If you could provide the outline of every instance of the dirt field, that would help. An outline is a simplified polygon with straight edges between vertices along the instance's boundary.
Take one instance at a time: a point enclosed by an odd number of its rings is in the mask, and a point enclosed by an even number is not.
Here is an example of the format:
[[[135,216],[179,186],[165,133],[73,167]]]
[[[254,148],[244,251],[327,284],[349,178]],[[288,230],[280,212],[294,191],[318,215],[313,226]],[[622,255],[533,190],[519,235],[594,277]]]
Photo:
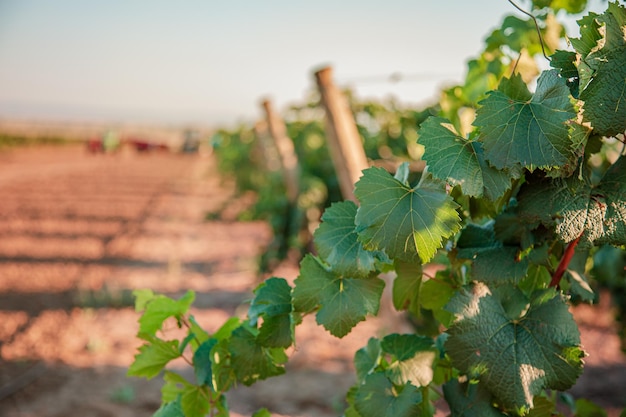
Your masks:
[[[135,288],[148,288],[176,296],[191,288],[198,293],[193,314],[208,331],[218,328],[230,314],[244,314],[246,309],[241,307],[259,281],[256,272],[257,258],[270,238],[270,229],[263,223],[240,223],[228,220],[204,221],[205,214],[221,207],[232,198],[231,188],[218,177],[211,158],[160,153],[138,154],[127,150],[116,155],[89,155],[81,146],[29,149],[0,153],[0,417],[63,416],[150,416],[159,406],[161,380],[148,381],[124,376],[140,342],[135,337],[138,315],[133,311],[130,293]],[[287,375],[247,388],[238,388],[228,397],[233,416],[246,416],[260,407],[267,407],[277,416],[340,416],[343,396],[353,381],[352,356],[373,335],[410,330],[401,317],[386,308],[383,316],[358,325],[352,334],[340,341],[330,336],[308,317],[297,332],[297,349],[291,352]],[[585,374],[572,392],[602,402],[617,417],[619,407],[626,407],[626,359],[619,351],[619,340],[614,336],[608,302],[600,308],[577,307],[576,316],[583,327],[583,343],[590,354]],[[298,274],[295,265],[285,264],[273,274],[292,280]],[[228,206],[232,216],[238,206]]]

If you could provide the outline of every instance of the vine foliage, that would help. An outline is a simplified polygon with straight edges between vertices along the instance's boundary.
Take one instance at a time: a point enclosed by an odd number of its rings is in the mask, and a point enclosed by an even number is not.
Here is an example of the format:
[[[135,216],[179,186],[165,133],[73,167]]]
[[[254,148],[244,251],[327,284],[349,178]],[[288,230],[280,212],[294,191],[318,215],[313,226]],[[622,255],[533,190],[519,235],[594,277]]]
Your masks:
[[[231,317],[217,332],[209,334],[198,325],[188,311],[194,297],[191,291],[177,301],[147,290],[137,291],[137,310],[142,312],[138,337],[145,341],[128,374],[150,378],[159,374],[172,359],[185,358],[195,370],[194,382],[166,369],[162,408],[154,416],[228,416],[224,393],[238,383],[246,385],[285,373],[286,350],[295,343],[296,330],[305,315],[314,315],[317,322],[336,337],[343,337],[369,315],[377,315],[385,283],[379,275],[393,272],[393,306],[430,319],[435,323],[433,334],[394,334],[372,339],[354,357],[358,381],[348,393],[345,417],[433,416],[435,401],[443,396],[454,416],[557,415],[555,392],[570,389],[582,372],[585,354],[580,343],[579,330],[568,308],[571,299],[592,300],[594,296],[587,280],[586,261],[601,247],[626,245],[626,160],[621,154],[610,164],[595,164],[594,156],[616,139],[623,141],[626,128],[626,8],[612,1],[604,14],[590,14],[580,20],[581,36],[570,41],[575,51],[553,51],[550,69],[540,74],[534,93],[518,73],[501,79],[497,88],[482,96],[470,133],[461,133],[458,121],[445,119],[445,110],[421,124],[418,137],[428,169],[413,183],[406,163],[393,174],[376,166],[365,170],[354,191],[360,205],[348,201],[331,204],[313,236],[317,254],[305,255],[293,287],[283,278],[271,277],[256,288],[246,318]],[[166,340],[158,336],[165,320],[173,318],[187,333],[181,340]],[[423,274],[424,264],[431,262],[441,265],[435,275]],[[255,416],[268,416],[268,410],[260,410]]]

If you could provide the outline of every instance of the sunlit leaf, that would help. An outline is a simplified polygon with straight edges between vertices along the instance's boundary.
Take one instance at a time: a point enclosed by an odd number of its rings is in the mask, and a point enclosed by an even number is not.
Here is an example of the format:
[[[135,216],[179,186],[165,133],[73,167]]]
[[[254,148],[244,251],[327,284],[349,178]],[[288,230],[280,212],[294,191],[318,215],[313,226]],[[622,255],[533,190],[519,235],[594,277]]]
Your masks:
[[[361,203],[356,216],[356,223],[359,239],[367,249],[384,250],[391,258],[397,258],[412,262],[419,258],[423,262],[430,260],[445,239],[455,233],[460,228],[460,219],[456,211],[457,205],[444,190],[430,187],[420,187],[412,188],[403,184],[383,169],[374,167],[363,171],[363,175],[356,185],[355,194]]]
[[[584,354],[580,347],[580,338],[577,326],[562,297],[553,290],[537,290],[530,299],[513,287],[500,287],[492,291],[484,284],[478,283],[454,296],[446,308],[456,315],[456,320],[448,332],[449,336],[445,344],[446,350],[456,368],[480,381],[493,395],[498,403],[510,410],[521,413],[533,407],[533,397],[546,389],[565,390],[572,386],[582,371],[582,358]]]
[[[532,96],[524,83],[518,75],[503,80],[498,90],[491,92],[485,100],[481,101],[474,124],[480,128],[480,140],[484,143],[485,156],[489,163],[499,169],[507,169],[514,173],[520,174],[523,167],[531,171],[537,168],[548,170],[571,163],[574,156],[573,143],[570,137],[567,123],[575,117],[574,107],[570,101],[569,89],[556,70],[543,72],[538,80],[536,93]]]

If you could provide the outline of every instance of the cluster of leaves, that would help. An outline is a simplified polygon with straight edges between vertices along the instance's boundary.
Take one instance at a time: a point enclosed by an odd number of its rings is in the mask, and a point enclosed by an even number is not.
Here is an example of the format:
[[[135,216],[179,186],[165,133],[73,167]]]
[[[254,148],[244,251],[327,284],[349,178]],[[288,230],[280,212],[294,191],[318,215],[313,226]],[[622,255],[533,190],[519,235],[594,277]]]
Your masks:
[[[177,301],[145,291],[137,293],[137,309],[144,311],[138,336],[145,341],[128,373],[153,378],[172,360],[185,356],[195,370],[195,384],[167,370],[160,416],[228,416],[224,394],[234,383],[250,384],[285,372],[286,350],[296,342],[296,330],[305,315],[314,315],[316,322],[336,337],[343,337],[368,316],[378,314],[385,283],[379,275],[393,272],[393,306],[434,323],[426,334],[394,334],[372,339],[354,355],[358,381],[348,393],[346,417],[403,416],[433,416],[435,401],[443,396],[454,416],[557,416],[557,392],[571,388],[582,371],[584,358],[578,328],[568,309],[570,299],[592,300],[595,296],[587,276],[604,268],[613,286],[624,286],[623,270],[618,276],[601,260],[618,253],[621,264],[626,237],[626,158],[619,153],[611,163],[596,164],[597,156],[626,131],[626,8],[613,1],[604,14],[590,14],[580,20],[581,36],[571,41],[575,51],[554,51],[550,69],[540,74],[533,94],[520,74],[505,77],[479,101],[471,132],[461,134],[444,113],[421,122],[418,141],[423,147],[427,169],[415,184],[406,163],[393,174],[376,166],[365,170],[354,191],[359,203],[335,202],[325,211],[314,235],[316,254],[305,255],[293,287],[283,278],[271,277],[256,288],[246,318],[230,318],[217,332],[208,335],[187,312],[193,298],[191,293]],[[173,318],[187,333],[179,340],[165,340],[156,336],[167,318]],[[597,415],[598,409],[583,400],[573,403],[577,417]],[[573,7],[581,1],[536,1],[537,6]],[[440,265],[436,274],[424,272],[429,261]],[[599,261],[590,272],[588,259]]]

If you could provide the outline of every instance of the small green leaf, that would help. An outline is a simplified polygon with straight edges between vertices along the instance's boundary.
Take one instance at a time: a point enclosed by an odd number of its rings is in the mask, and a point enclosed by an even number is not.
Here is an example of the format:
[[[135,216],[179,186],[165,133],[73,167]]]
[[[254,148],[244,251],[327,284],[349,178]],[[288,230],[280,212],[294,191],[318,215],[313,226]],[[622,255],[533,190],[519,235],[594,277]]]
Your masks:
[[[423,308],[431,310],[436,320],[446,327],[449,327],[453,320],[453,315],[449,312],[443,309],[443,308],[449,301],[455,292],[455,288],[450,280],[445,278],[445,272],[438,272],[435,278],[426,280],[422,285],[420,302]]]
[[[208,413],[210,404],[209,401],[209,395],[207,387],[203,387],[192,385],[188,385],[182,394],[181,401],[181,407],[185,417],[205,417]]]
[[[526,276],[529,265],[528,258],[518,259],[520,250],[518,247],[506,246],[480,250],[475,257],[472,266],[472,279],[484,282],[488,284],[498,285],[507,282],[516,284]]]
[[[484,195],[493,201],[502,196],[511,185],[510,177],[507,172],[495,169],[486,163],[482,149],[482,143],[472,142],[458,135],[449,121],[443,118],[431,117],[421,124],[419,141],[425,148],[423,159],[428,162],[429,172],[434,176],[453,185],[459,185],[465,195],[476,197],[480,197]]]
[[[153,417],[186,417],[182,409],[180,395],[176,400],[163,404],[153,415]]]
[[[213,338],[202,343],[194,353],[193,358],[193,366],[197,384],[212,386],[212,381],[213,377],[212,372],[212,361],[211,354],[213,347],[219,342]]]
[[[296,322],[296,318],[292,313],[291,288],[285,279],[272,277],[268,279],[254,290],[255,296],[251,303],[248,314],[252,324],[255,326],[259,317],[263,317],[263,323],[260,328],[258,339],[259,343],[263,346],[270,347],[288,347],[294,342],[294,329]]]
[[[529,264],[527,259],[519,259],[520,248],[515,246],[505,246],[495,238],[494,222],[483,225],[468,224],[462,232],[457,242],[457,258],[472,260],[472,279],[490,284],[517,283],[526,276]]]
[[[154,292],[150,289],[137,289],[133,290],[132,294],[135,298],[135,311],[138,312],[144,311],[148,302],[155,298]]]
[[[212,385],[216,391],[226,392],[236,381],[237,377],[233,368],[231,365],[230,339],[222,339],[214,346],[211,352],[212,370]]]
[[[534,400],[534,406],[526,416],[527,417],[565,417],[562,413],[557,413],[555,401],[554,401],[543,396],[537,396]]]
[[[373,372],[378,364],[381,357],[381,351],[380,340],[375,338],[370,338],[367,345],[359,350],[355,353],[354,364],[356,369],[357,377],[360,382],[364,382],[366,376]]]
[[[582,398],[575,401],[576,413],[576,417],[606,417],[607,415],[606,411],[601,407],[586,399]]]
[[[259,345],[254,334],[244,325],[233,331],[228,344],[232,368],[236,376],[237,380],[248,386],[252,385],[256,381],[283,374],[285,371],[284,367],[276,363],[275,358],[275,352],[268,348]]]
[[[449,336],[445,344],[446,351],[455,366],[462,372],[478,378],[504,408],[521,414],[533,407],[533,397],[545,389],[565,390],[572,386],[582,371],[582,358],[585,354],[581,349],[578,329],[563,299],[553,289],[536,291],[529,300],[520,291],[513,288],[500,287],[492,291],[484,284],[478,283],[456,294],[446,308],[456,315],[456,322],[448,329]]]
[[[357,206],[351,201],[334,203],[326,210],[321,218],[322,222],[314,234],[314,241],[320,255],[331,267],[336,274],[354,277],[367,277],[375,269],[376,253],[365,250],[362,244],[357,240],[358,236],[355,229],[355,218],[357,211]]]
[[[536,93],[529,99],[530,94],[519,75],[503,80],[498,90],[491,92],[485,100],[481,101],[474,124],[481,129],[480,139],[484,145],[485,157],[496,169],[507,169],[517,176],[521,175],[522,167],[532,171],[537,168],[547,170],[573,163],[574,153],[567,123],[577,115],[570,100],[569,89],[554,69],[542,73],[538,80]]]
[[[139,330],[139,334],[145,334],[154,335],[156,331],[160,330],[163,323],[167,318],[174,317],[179,317],[186,314],[195,297],[194,291],[188,291],[180,300],[174,300],[168,297],[162,295],[158,295],[147,301],[144,312],[139,321],[140,326]]]
[[[460,383],[457,379],[452,379],[443,385],[443,389],[444,397],[449,405],[452,416],[459,417],[504,417],[507,416],[492,406],[493,401],[492,396],[481,384]]]
[[[410,382],[412,384],[416,386],[427,386],[432,382],[434,373],[434,367],[436,363],[436,359],[439,353],[434,346],[434,341],[430,338],[413,334],[408,334],[402,335],[396,334],[392,334],[385,337],[381,342],[381,347],[384,352],[392,356],[393,360],[390,364],[386,372],[389,379],[396,385],[402,385]]]
[[[394,386],[382,373],[374,373],[366,377],[365,383],[359,386],[354,403],[355,408],[362,417],[416,417],[420,416],[420,409],[419,405],[422,400],[422,396],[415,386],[408,384],[401,386]]]
[[[251,417],[271,417],[271,413],[266,408],[262,408],[253,413]]]
[[[339,277],[320,263],[318,259],[310,255],[306,255],[301,264],[300,274],[295,281],[295,288],[293,294],[294,309],[299,312],[309,312],[319,307],[316,317],[317,323],[322,325],[332,334],[337,337],[342,337],[349,333],[356,324],[364,320],[367,314],[377,315],[380,304],[380,299],[385,283],[380,279],[375,277],[365,278],[347,278]]]
[[[577,58],[575,52],[569,51],[558,50],[551,56],[550,66],[559,70],[559,74],[565,81],[570,90],[570,92],[574,98],[578,98],[579,94],[579,87],[580,79],[578,70],[575,64]]]
[[[148,344],[145,344],[139,348],[139,352],[135,357],[134,361],[129,368],[128,375],[133,376],[144,377],[149,379],[158,375],[170,361],[181,356],[178,348],[180,343],[177,340],[165,341],[155,337],[151,337]]]
[[[229,338],[234,330],[241,326],[241,320],[236,317],[231,317],[212,335],[212,339],[213,338],[219,341]]]
[[[396,261],[395,268],[397,275],[393,282],[392,298],[394,306],[398,311],[407,310],[416,316],[420,316],[420,306],[419,302],[420,294],[420,290],[422,283],[422,269],[421,264]]]
[[[174,372],[169,371],[165,371],[163,378],[165,382],[161,389],[162,402],[166,403],[174,401],[179,398],[185,388],[190,384],[185,378],[178,374]]]
[[[204,342],[209,339],[209,334],[198,324],[193,315],[189,315],[188,320],[190,324],[189,334],[193,335],[196,342],[200,344]],[[192,346],[196,346],[193,343]]]
[[[367,249],[384,250],[390,257],[412,262],[416,260],[418,255],[422,262],[426,262],[432,258],[444,239],[454,234],[460,228],[460,219],[456,210],[457,204],[441,189],[427,187],[410,188],[394,178],[385,169],[373,167],[363,171],[363,175],[356,185],[355,193],[361,204],[357,211],[356,222],[359,239]]]

